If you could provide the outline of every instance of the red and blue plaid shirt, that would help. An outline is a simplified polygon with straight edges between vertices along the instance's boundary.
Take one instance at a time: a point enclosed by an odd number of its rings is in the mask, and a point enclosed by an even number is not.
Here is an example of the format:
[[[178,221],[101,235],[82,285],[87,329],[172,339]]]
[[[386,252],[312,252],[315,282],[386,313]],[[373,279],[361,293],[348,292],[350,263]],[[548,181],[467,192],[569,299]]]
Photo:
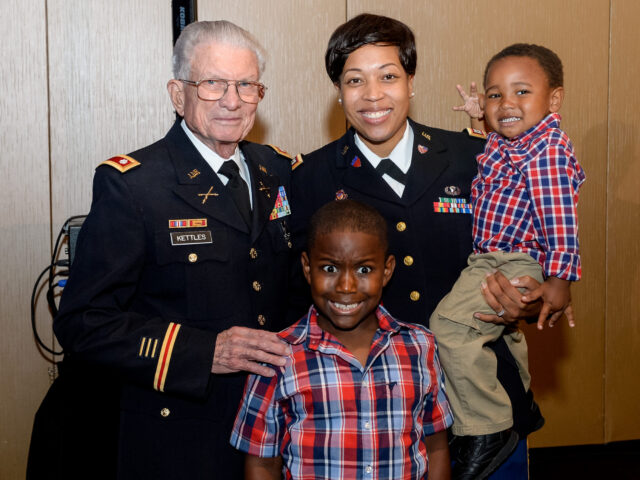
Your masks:
[[[322,330],[317,323],[317,313],[314,307],[298,322],[279,334],[292,348],[285,367],[276,368],[277,373],[274,377],[250,376],[245,387],[245,394],[232,432],[231,443],[236,449],[261,457],[282,456],[287,479],[422,479],[427,473],[427,457],[423,437],[443,430],[452,424],[453,418],[444,390],[444,380],[433,335],[423,326],[397,322],[380,305],[376,312],[380,325],[374,337],[365,367],[332,335]]]
[[[572,281],[578,280],[581,275],[581,267],[578,244],[578,229],[577,208],[579,187],[585,181],[585,173],[575,158],[572,143],[565,133],[559,129],[560,117],[557,113],[552,113],[526,132],[510,140],[493,132],[489,134],[484,152],[477,157],[478,173],[472,184],[474,251],[479,254],[492,251],[523,252],[530,255],[540,263],[546,276],[553,276]]]

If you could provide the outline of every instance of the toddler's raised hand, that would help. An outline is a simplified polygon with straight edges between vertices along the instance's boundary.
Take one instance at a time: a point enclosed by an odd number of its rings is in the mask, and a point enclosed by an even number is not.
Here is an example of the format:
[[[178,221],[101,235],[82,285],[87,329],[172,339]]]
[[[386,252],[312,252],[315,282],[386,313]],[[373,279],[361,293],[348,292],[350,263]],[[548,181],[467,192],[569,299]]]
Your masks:
[[[469,94],[467,94],[461,85],[455,85],[464,103],[463,105],[453,107],[453,111],[464,111],[473,119],[482,119],[484,116],[484,95],[478,94],[476,82],[471,82]]]

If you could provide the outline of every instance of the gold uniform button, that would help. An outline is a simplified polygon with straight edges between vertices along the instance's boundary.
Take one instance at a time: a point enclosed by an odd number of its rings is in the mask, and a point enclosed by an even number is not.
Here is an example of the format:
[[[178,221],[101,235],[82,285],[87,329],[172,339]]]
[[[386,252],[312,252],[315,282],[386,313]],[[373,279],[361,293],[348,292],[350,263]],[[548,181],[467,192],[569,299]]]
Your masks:
[[[168,417],[170,414],[170,410],[167,408],[162,408],[162,410],[160,412],[161,416],[164,417]]]
[[[256,292],[261,290],[262,286],[259,281],[254,281],[252,285],[253,287],[253,288]]]
[[[420,293],[416,291],[412,291],[410,294],[410,299],[413,301],[418,301],[420,298]]]
[[[266,322],[266,317],[265,319],[264,315],[258,315],[258,321],[259,325],[264,326]]]
[[[398,222],[396,226],[397,231],[402,232],[406,230],[407,226],[405,222]]]
[[[196,253],[190,253],[188,256],[188,258],[189,262],[193,263],[197,261],[198,257]]]
[[[414,261],[413,257],[409,256],[405,256],[403,261],[406,266],[410,266],[413,265]]]
[[[250,258],[255,259],[258,257],[258,253],[256,249],[252,247],[249,252]]]

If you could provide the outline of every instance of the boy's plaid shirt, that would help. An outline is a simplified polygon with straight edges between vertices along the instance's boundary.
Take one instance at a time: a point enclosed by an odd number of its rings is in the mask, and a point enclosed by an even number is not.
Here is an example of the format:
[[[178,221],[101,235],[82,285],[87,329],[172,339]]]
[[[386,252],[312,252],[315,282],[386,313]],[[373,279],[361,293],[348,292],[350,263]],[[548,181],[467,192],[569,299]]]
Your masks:
[[[443,388],[444,378],[437,355],[434,337],[425,327],[395,321],[381,305],[376,311],[379,327],[374,338],[367,363],[364,367],[336,339],[318,326],[315,307],[297,323],[280,333],[281,337],[290,344],[292,350],[285,367],[277,368],[277,375],[271,378],[253,375],[249,377],[231,438],[232,445],[242,451],[262,457],[282,456],[287,479],[417,479],[426,476],[427,460],[423,437],[446,429],[454,420]]]
[[[478,254],[492,251],[523,252],[530,255],[540,263],[546,276],[553,276],[572,281],[578,280],[582,274],[578,245],[578,224],[577,213],[578,189],[585,179],[584,171],[576,160],[571,142],[565,133],[559,129],[560,117],[557,113],[552,113],[535,126],[514,139],[508,140],[494,132],[489,134],[484,152],[477,157],[479,172],[472,185],[474,251]]]

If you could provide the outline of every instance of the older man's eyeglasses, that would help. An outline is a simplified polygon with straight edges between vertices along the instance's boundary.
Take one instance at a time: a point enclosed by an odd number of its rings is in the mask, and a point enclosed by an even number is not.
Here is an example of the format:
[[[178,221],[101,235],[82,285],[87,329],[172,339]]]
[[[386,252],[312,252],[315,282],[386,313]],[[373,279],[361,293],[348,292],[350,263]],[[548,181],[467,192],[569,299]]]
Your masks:
[[[210,101],[220,100],[226,94],[230,84],[235,86],[237,94],[243,102],[248,103],[255,104],[259,103],[264,96],[267,87],[259,82],[237,80],[215,79],[206,79],[198,81],[193,81],[180,79],[182,82],[196,87],[198,96],[201,100]]]

